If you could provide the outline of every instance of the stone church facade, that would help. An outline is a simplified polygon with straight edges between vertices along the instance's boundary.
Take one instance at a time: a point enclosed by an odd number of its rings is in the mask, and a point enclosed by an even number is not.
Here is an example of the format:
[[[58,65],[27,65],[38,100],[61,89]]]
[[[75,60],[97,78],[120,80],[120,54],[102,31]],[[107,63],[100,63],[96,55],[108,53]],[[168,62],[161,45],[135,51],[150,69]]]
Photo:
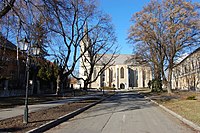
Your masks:
[[[148,81],[152,79],[151,68],[146,64],[140,64],[136,62],[136,60],[133,55],[126,55],[120,54],[122,55],[117,55],[117,57],[115,60],[113,65],[108,68],[100,75],[96,81],[97,82],[93,82],[91,85],[92,88],[109,87],[113,87],[119,89],[130,89],[139,88],[148,87]],[[94,71],[99,71],[99,70],[101,66],[99,65],[97,66],[96,66]],[[95,74],[96,72],[92,73]]]
[[[105,69],[97,79],[97,80],[89,85],[90,89],[91,88],[112,87],[118,89],[132,89],[137,88],[148,87],[148,84],[149,80],[152,80],[152,72],[150,67],[147,62],[142,61],[139,57],[135,55],[131,55],[119,54],[120,55],[115,55],[116,57],[111,63],[108,68]],[[90,65],[87,62],[85,58],[89,58],[90,55],[93,55],[88,51],[91,49],[85,50],[85,48],[89,48],[90,46],[91,41],[88,35],[86,35],[84,39],[84,40],[81,41],[80,46],[80,53],[81,55],[84,51],[84,56],[80,59],[79,76],[85,79],[86,77],[85,72],[89,70]],[[93,72],[92,78],[94,79],[97,75],[100,70],[100,69],[104,66],[100,64],[103,64],[105,60],[111,58],[112,55],[106,54],[105,54],[101,60],[95,66]],[[80,80],[80,84],[82,88],[84,86],[84,82]],[[87,33],[87,28],[85,30]]]

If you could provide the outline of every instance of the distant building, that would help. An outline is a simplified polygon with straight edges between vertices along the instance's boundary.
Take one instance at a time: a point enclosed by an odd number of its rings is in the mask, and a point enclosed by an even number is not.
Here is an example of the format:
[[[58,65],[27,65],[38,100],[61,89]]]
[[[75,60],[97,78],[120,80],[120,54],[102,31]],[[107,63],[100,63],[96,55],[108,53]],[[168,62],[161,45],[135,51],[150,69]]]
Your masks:
[[[173,71],[172,84],[172,88],[174,89],[191,90],[200,90],[200,47],[190,54],[184,59],[174,67]]]
[[[68,86],[72,89],[80,89],[80,84],[79,86],[78,80],[72,77],[70,77],[69,80],[70,84],[69,82],[70,86]]]
[[[110,87],[114,87],[120,89],[126,89],[148,87],[148,81],[152,79],[151,68],[147,65],[149,64],[141,64],[137,62],[137,56],[129,55],[118,55],[116,59],[114,60],[114,64],[103,72],[96,82],[92,83],[91,87],[99,88],[105,86]],[[94,71],[98,71],[100,69],[101,65],[97,65]],[[110,55],[106,55],[104,56],[108,56]]]
[[[19,78],[20,80],[24,79],[25,73],[25,63],[23,63],[24,57],[23,58],[21,53],[18,57],[20,57],[22,57],[17,60],[17,48],[16,45],[15,45],[9,41],[1,35],[0,36],[0,88],[4,88],[4,90],[6,85],[8,88],[8,80],[9,82],[9,88],[15,88],[18,84],[20,82],[17,82]]]
[[[114,55],[116,56],[115,60],[111,63],[112,65],[108,68],[98,77],[96,81],[90,84],[91,89],[92,88],[111,87],[113,87],[119,89],[131,89],[135,88],[148,87],[148,84],[149,80],[152,80],[152,72],[150,67],[148,63],[141,60],[142,59],[135,55],[127,55],[121,54],[119,55]],[[110,59],[112,55],[108,54],[104,55],[102,59],[96,64],[94,69],[92,78],[96,77],[96,75],[100,70],[103,66],[102,64],[108,59]],[[85,69],[83,63],[84,62],[86,67],[91,67],[87,63],[87,59],[80,59],[80,63],[79,74],[80,77],[86,78],[85,71],[90,69]],[[91,42],[91,40],[87,34],[84,39],[84,43],[82,42],[80,43],[81,49],[80,53],[82,54],[82,51],[85,51],[85,48],[88,48]],[[86,56],[81,58],[86,58],[93,55],[91,55],[88,51],[84,53]],[[80,82],[81,87],[85,86],[84,85],[83,81],[80,81]]]

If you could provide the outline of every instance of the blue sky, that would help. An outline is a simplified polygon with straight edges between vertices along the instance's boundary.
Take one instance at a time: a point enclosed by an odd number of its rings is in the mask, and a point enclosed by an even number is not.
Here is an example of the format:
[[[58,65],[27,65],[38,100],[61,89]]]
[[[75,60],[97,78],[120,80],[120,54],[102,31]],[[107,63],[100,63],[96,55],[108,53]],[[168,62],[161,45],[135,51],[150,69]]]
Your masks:
[[[151,0],[99,0],[99,5],[101,10],[108,14],[112,17],[113,24],[115,25],[116,35],[117,35],[118,43],[119,44],[121,48],[120,53],[123,54],[131,54],[133,50],[133,46],[130,44],[128,44],[126,39],[128,35],[128,30],[131,24],[130,20],[133,14],[141,10],[142,10],[143,6],[147,5],[150,1]],[[193,0],[193,2],[200,2],[200,0]]]
[[[132,16],[134,13],[139,11],[142,10],[142,7],[147,4],[150,0],[99,0],[99,5],[101,10],[108,14],[112,17],[112,21],[115,27],[118,43],[121,49],[120,52],[122,54],[131,54],[133,50],[133,48],[131,44],[128,44],[126,39],[128,35],[128,30],[131,24],[130,20]]]

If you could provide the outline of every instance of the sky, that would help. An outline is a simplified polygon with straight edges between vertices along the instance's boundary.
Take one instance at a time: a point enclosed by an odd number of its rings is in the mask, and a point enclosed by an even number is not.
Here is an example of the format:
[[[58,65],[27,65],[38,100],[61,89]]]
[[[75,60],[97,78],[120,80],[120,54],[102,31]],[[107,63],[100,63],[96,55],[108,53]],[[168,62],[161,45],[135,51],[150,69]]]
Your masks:
[[[150,0],[99,0],[99,5],[101,10],[110,15],[112,19],[112,21],[115,27],[117,39],[118,40],[117,44],[118,43],[120,47],[120,53],[123,54],[132,54],[133,52],[133,46],[127,42],[128,32],[129,28],[131,25],[131,24],[130,20],[133,14],[141,10],[142,10],[143,6],[147,4]]]
[[[127,41],[128,34],[128,30],[131,25],[131,24],[130,20],[133,14],[137,12],[143,10],[141,9],[151,1],[149,0],[99,0],[99,5],[101,10],[108,14],[112,17],[112,21],[115,27],[117,37],[119,46],[120,46],[120,53],[123,54],[132,54],[133,52],[133,45],[129,44]],[[193,0],[193,2],[200,2],[200,0]]]

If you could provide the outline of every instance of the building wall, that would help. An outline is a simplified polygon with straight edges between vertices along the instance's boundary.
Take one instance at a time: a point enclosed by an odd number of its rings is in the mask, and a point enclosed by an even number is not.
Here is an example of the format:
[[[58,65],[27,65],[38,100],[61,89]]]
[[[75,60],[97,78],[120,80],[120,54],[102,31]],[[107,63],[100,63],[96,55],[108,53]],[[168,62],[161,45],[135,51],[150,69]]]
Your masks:
[[[13,78],[16,76],[17,70],[16,72],[17,68],[16,55],[16,51],[11,50],[7,49],[6,50],[5,54],[1,54],[0,64],[1,64],[0,68],[0,72],[2,77]],[[0,53],[3,53],[3,51],[4,50],[0,49]]]
[[[131,69],[135,71],[137,71],[138,75],[137,88],[148,87],[148,84],[149,80],[152,80],[151,68],[149,66],[145,66],[141,65],[143,66],[130,66],[130,70]]]
[[[25,64],[23,60],[25,59],[24,55],[20,52],[19,53],[19,57],[17,61],[17,47],[13,44],[4,38],[0,37],[0,89],[4,88],[5,90],[5,86],[8,86],[8,88],[16,89],[16,88],[20,83],[21,85],[25,76]],[[5,85],[5,83],[7,84],[9,85]],[[17,81],[19,82],[16,82]]]
[[[120,65],[114,65],[116,66],[111,66],[107,69],[106,69],[104,73],[105,77],[105,81],[103,81],[101,80],[102,76],[101,78],[102,75],[98,77],[98,79],[94,82],[91,85],[92,88],[99,88],[105,86],[108,87],[114,87],[120,89],[118,88],[124,89],[137,88],[148,87],[148,84],[149,80],[152,80],[151,71],[150,67],[146,66],[138,66]],[[128,82],[133,82],[133,78],[131,81],[130,79],[130,75],[129,70],[133,70],[138,71],[137,84],[137,86],[136,87],[132,87],[128,86],[131,84]],[[113,78],[112,80],[108,79],[110,78],[109,73],[109,69],[112,69],[113,71]],[[121,77],[121,73],[120,69],[123,68],[124,68],[124,77]],[[96,67],[97,72],[98,71],[100,70],[100,66]],[[143,73],[145,70],[145,78],[144,80]],[[102,81],[103,83],[104,85],[102,86]]]
[[[90,42],[88,36],[84,36],[86,37],[80,42],[80,54],[84,54],[83,55],[80,59],[79,75],[79,77],[84,78],[82,79],[86,79],[87,78],[87,74],[85,73],[89,73],[90,69],[90,65],[88,61],[89,59],[90,61],[89,56],[89,48]],[[83,80],[80,80],[80,86],[83,87],[84,87],[84,83]],[[87,69],[84,68],[86,67]]]
[[[191,90],[200,90],[200,49],[199,49],[187,57],[173,69],[173,74],[172,85],[173,89]]]

